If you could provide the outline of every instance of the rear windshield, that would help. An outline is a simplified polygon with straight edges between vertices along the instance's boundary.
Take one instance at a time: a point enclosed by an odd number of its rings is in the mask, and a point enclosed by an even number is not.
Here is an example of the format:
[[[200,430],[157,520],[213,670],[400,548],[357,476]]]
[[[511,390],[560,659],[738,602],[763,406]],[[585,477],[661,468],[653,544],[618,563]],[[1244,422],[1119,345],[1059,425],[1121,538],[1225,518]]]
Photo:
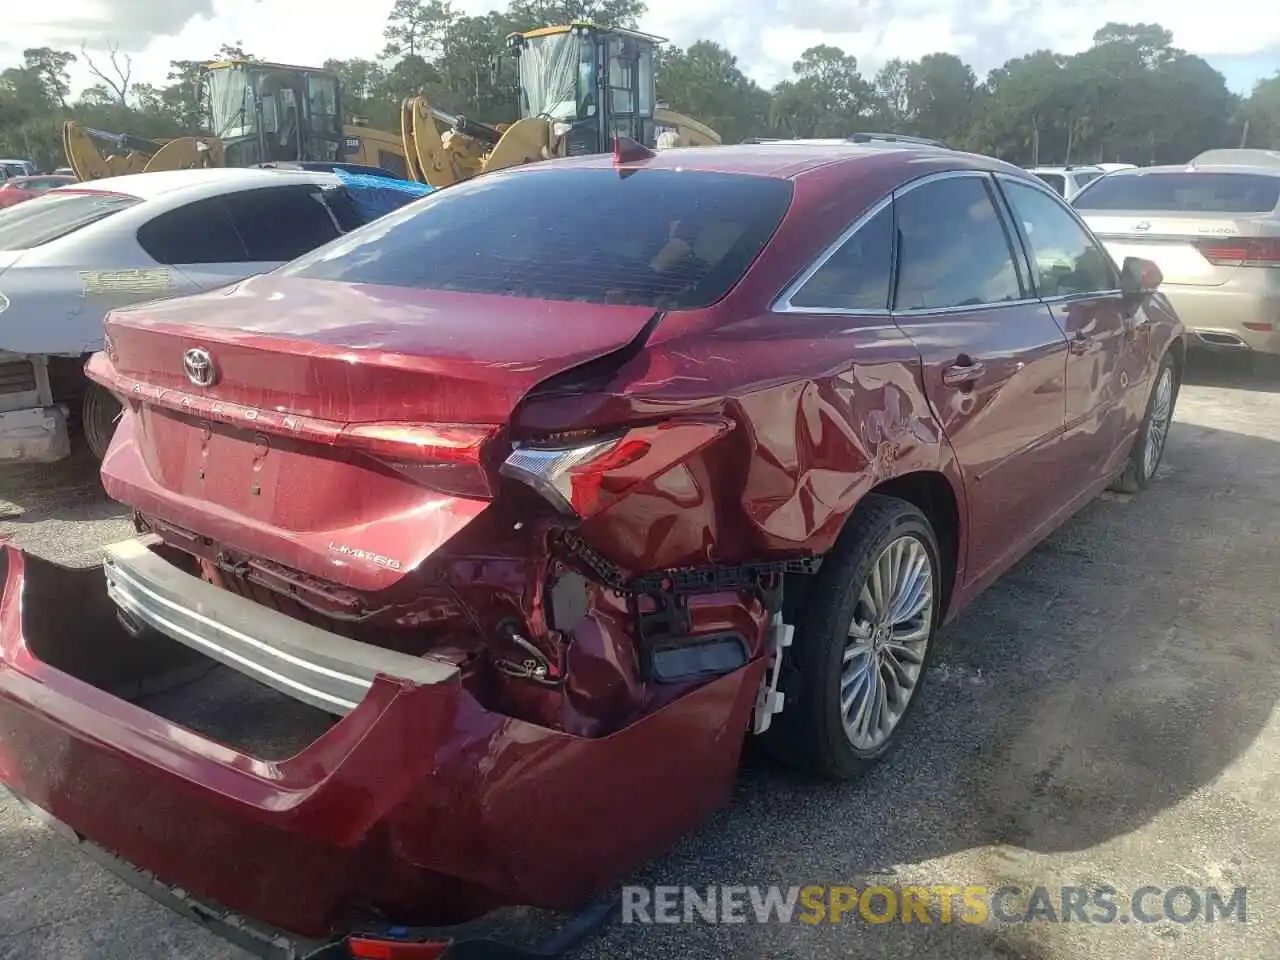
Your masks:
[[[136,198],[102,193],[51,192],[19,204],[0,210],[0,251],[16,251],[30,249],[55,240],[139,202]]]
[[[1206,172],[1180,172],[1171,172],[1113,175],[1099,179],[1076,197],[1073,204],[1080,210],[1120,210],[1166,212],[1263,213],[1273,211],[1280,202],[1280,177],[1246,173]]]
[[[790,204],[790,181],[745,175],[655,170],[620,173],[610,169],[545,169],[488,175],[440,190],[280,269],[279,275],[338,281],[545,299],[676,308],[696,308],[714,303],[731,289],[771,237]]]

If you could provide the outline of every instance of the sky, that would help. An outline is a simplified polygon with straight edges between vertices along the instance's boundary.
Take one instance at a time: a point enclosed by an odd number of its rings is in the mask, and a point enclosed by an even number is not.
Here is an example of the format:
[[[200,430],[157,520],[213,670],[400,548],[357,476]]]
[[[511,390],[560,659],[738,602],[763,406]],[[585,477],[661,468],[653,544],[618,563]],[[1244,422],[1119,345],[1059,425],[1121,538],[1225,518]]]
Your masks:
[[[786,77],[802,50],[819,43],[833,44],[856,56],[865,76],[893,57],[914,59],[931,52],[952,52],[972,65],[980,77],[1009,58],[1043,47],[1069,54],[1088,48],[1093,32],[1107,22],[1157,22],[1172,31],[1175,45],[1203,57],[1224,74],[1230,88],[1246,95],[1256,81],[1280,72],[1280,4],[1265,0],[947,0],[650,0],[641,28],[684,46],[698,39],[716,40],[737,55],[744,72],[766,87]],[[55,4],[13,4],[5,12],[0,34],[0,68],[20,62],[22,49],[42,45],[79,52],[83,44],[98,66],[107,67],[106,49],[113,45],[132,58],[134,80],[163,84],[170,59],[208,59],[222,42],[239,42],[253,55],[280,62],[317,66],[327,58],[376,57],[383,45],[382,31],[391,0],[154,0],[60,0]],[[474,15],[504,4],[505,0],[454,0],[454,8]],[[82,62],[72,70],[77,91],[93,81]]]

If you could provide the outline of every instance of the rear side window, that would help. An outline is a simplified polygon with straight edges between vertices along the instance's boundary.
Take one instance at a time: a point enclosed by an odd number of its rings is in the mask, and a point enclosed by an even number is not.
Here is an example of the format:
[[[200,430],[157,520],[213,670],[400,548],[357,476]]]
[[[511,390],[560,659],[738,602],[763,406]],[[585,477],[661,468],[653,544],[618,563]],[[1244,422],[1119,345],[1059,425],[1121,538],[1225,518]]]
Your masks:
[[[289,261],[338,237],[341,233],[332,215],[320,197],[320,187],[307,185],[255,189],[227,195],[223,198],[233,223],[248,253],[248,260],[263,262]]]
[[[138,230],[137,238],[146,253],[159,263],[170,265],[244,262],[250,259],[233,225],[226,209],[219,198],[210,198],[189,204],[157,216]]]
[[[1051,187],[1060,195],[1065,196],[1065,177],[1057,174],[1037,173],[1034,175]]]
[[[1076,197],[1073,204],[1077,209],[1094,211],[1119,210],[1162,212],[1269,213],[1280,203],[1280,177],[1262,174],[1195,171],[1172,171],[1108,176],[1100,179]]]
[[[895,200],[899,248],[897,287],[894,306],[898,310],[921,310],[996,304],[1021,299],[1022,291],[1009,239],[983,179],[972,175],[929,182],[909,190]]]
[[[140,202],[136,198],[113,194],[85,192],[61,192],[40,196],[0,211],[0,250],[7,251],[27,250],[63,237]]]
[[[790,306],[816,310],[886,310],[888,304],[892,265],[893,217],[892,207],[888,205],[859,228],[819,269],[790,300]]]
[[[684,308],[707,306],[724,296],[737,282],[768,241],[790,205],[790,181],[755,176],[666,170],[619,171],[594,168],[523,171],[493,174],[439,190],[282,269],[283,276],[547,299]]]

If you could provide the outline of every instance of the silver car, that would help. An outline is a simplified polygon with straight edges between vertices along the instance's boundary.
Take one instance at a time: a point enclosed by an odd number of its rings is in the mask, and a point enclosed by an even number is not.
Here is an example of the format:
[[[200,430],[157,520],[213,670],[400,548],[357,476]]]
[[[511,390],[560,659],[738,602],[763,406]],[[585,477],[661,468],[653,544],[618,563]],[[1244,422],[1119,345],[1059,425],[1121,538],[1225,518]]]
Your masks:
[[[85,356],[103,347],[103,316],[115,307],[212,289],[274,268],[366,222],[339,177],[329,173],[225,168],[151,173],[98,180],[61,187],[0,212],[0,460],[55,461],[70,453],[68,419],[79,416],[90,448],[100,457],[104,453],[120,408],[115,398],[83,377]]]
[[[1164,275],[1161,288],[1193,336],[1193,345],[1260,354],[1280,354],[1280,164],[1226,164],[1211,156],[1190,165],[1153,167],[1112,172],[1086,187],[1072,203],[1119,263],[1131,255],[1155,261]]]

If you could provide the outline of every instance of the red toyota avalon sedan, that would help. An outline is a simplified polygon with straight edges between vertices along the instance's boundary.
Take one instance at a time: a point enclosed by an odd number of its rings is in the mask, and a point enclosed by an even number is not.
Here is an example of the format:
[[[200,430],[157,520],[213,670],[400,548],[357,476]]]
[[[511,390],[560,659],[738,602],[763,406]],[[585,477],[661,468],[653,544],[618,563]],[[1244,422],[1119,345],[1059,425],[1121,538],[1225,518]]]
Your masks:
[[[1147,261],[1114,262],[1068,205],[1040,180],[1000,161],[927,145],[744,145],[651,152],[622,141],[615,155],[558,160],[484,176],[433,194],[273,272],[215,292],[114,311],[88,372],[125,404],[101,473],[108,493],[135,511],[139,537],[108,548],[104,571],[72,572],[8,549],[0,618],[0,780],[49,818],[210,916],[246,915],[285,935],[322,943],[368,923],[450,923],[513,902],[564,909],[613,884],[728,798],[745,738],[758,736],[775,756],[831,778],[855,777],[912,732],[903,724],[921,698],[937,630],[1014,562],[1105,488],[1141,491],[1161,462],[1184,364],[1184,333]],[[99,610],[120,617],[90,633],[84,619]]]

